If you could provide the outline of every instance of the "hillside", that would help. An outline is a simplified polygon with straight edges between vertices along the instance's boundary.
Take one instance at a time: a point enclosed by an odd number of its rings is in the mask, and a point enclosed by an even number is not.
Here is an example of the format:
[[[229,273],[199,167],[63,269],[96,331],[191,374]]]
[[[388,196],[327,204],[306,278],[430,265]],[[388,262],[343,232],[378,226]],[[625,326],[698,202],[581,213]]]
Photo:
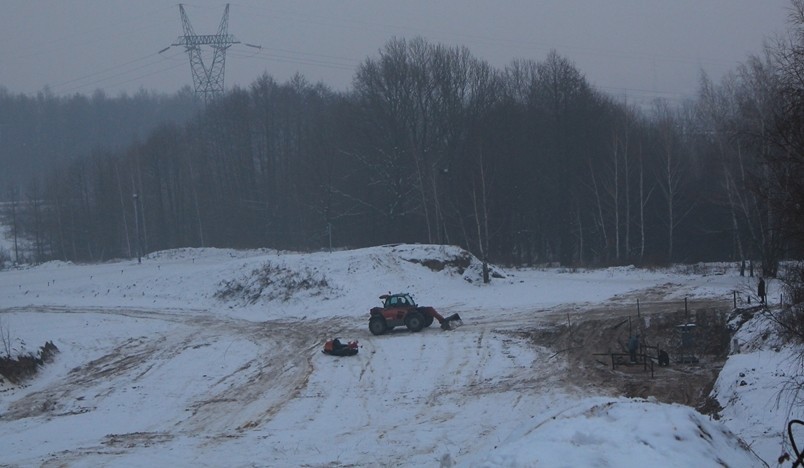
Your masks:
[[[756,433],[747,422],[764,411],[738,410],[742,388],[732,382],[733,372],[756,363],[754,354],[741,353],[738,365],[728,359],[715,389],[725,408],[720,421],[660,396],[626,398],[617,385],[604,385],[589,379],[597,371],[615,380],[624,374],[586,360],[588,375],[556,339],[564,323],[579,331],[586,320],[618,317],[643,328],[647,340],[659,317],[688,299],[690,306],[730,311],[733,290],[749,292],[752,283],[721,264],[699,270],[642,270],[630,267],[599,270],[515,269],[496,268],[493,283],[482,285],[478,261],[457,247],[398,245],[357,250],[301,254],[289,252],[188,249],[158,252],[144,258],[142,264],[128,260],[90,265],[55,263],[0,272],[0,318],[14,353],[30,351],[51,339],[61,352],[34,377],[20,386],[3,381],[0,408],[0,446],[5,448],[2,462],[11,465],[138,466],[423,466],[625,466],[649,463],[665,466],[755,466],[761,464],[745,443],[769,463],[780,454],[783,407],[762,419],[771,432]],[[419,303],[436,307],[443,314],[459,312],[465,325],[448,333],[433,327],[414,334],[398,329],[385,336],[372,336],[367,329],[368,310],[384,292],[410,291]],[[336,336],[361,342],[359,355],[347,358],[328,357],[319,351],[325,340]],[[605,335],[585,343],[584,354],[604,352]],[[627,368],[632,378],[648,382],[650,375]],[[615,349],[624,329],[619,327],[609,338]],[[763,352],[761,342],[749,350]]]

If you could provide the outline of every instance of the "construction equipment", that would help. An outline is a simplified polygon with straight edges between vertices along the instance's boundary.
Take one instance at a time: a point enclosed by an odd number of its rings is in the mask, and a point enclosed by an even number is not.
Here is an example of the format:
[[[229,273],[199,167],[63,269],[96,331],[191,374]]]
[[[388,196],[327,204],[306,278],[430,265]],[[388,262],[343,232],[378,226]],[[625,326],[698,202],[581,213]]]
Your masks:
[[[325,342],[324,349],[321,351],[325,354],[336,356],[352,356],[358,353],[358,340],[350,341],[345,344],[341,342],[339,338],[335,338]]]
[[[432,306],[418,306],[408,293],[398,293],[396,294],[384,294],[379,297],[383,302],[383,307],[374,307],[370,309],[369,329],[373,335],[382,335],[398,326],[406,326],[409,331],[418,332],[427,327],[437,320],[443,330],[451,330],[462,324],[461,317],[456,313],[444,318]]]

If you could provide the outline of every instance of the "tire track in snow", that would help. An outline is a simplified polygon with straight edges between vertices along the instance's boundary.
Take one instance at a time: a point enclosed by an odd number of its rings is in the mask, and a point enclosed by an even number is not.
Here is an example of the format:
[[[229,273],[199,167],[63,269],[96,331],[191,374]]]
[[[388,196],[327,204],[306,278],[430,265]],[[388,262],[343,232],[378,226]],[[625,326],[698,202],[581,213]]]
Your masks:
[[[312,368],[311,356],[319,345],[321,331],[343,330],[337,322],[308,324],[275,322],[259,323],[184,312],[129,310],[74,310],[63,308],[37,308],[33,310],[14,310],[19,313],[57,312],[75,314],[100,314],[171,322],[170,332],[130,338],[104,350],[103,355],[71,370],[47,388],[27,394],[10,404],[3,416],[3,420],[13,420],[44,415],[49,417],[95,410],[104,400],[123,392],[125,388],[136,389],[160,368],[185,355],[215,345],[220,350],[228,340],[229,345],[250,345],[256,351],[254,355],[215,376],[208,393],[188,400],[188,416],[172,424],[178,431],[194,434],[201,430],[234,433],[257,427],[277,412],[305,386]],[[199,385],[196,378],[185,385],[172,385],[180,400],[184,396],[181,389]],[[259,414],[259,418],[246,418],[246,414]],[[79,400],[81,404],[65,404]]]
[[[185,408],[185,414],[173,412],[170,420],[155,419],[112,435],[105,434],[62,455],[86,463],[106,461],[111,449],[127,452],[147,449],[146,445],[170,444],[175,436],[198,445],[199,451],[235,450],[243,444],[259,442],[265,463],[301,464],[387,464],[402,460],[412,463],[437,462],[447,440],[465,448],[472,441],[454,439],[453,432],[466,435],[465,424],[477,425],[475,436],[490,441],[505,433],[505,411],[541,411],[533,405],[564,370],[554,362],[545,362],[546,351],[535,347],[521,330],[539,326],[550,320],[564,320],[562,312],[551,315],[526,311],[487,311],[485,320],[474,321],[465,310],[454,310],[466,318],[466,326],[446,333],[434,327],[413,334],[401,328],[383,336],[371,336],[364,326],[355,327],[354,316],[297,322],[283,321],[253,322],[216,316],[204,311],[103,310],[61,311],[73,314],[98,314],[156,323],[156,333],[125,340],[103,349],[102,355],[46,388],[39,396],[29,394],[21,405],[41,406],[43,411],[17,417],[70,417],[70,411],[104,411],[104,402],[128,392],[143,392],[139,404],[157,395],[164,387],[158,386],[158,378],[186,378],[184,385],[172,385],[170,398]],[[335,336],[359,339],[363,347],[356,357],[336,358],[319,353],[325,339]],[[206,376],[172,375],[194,359],[207,359]],[[59,408],[49,408],[44,402],[79,399],[92,393],[100,401],[83,401]],[[342,460],[329,444],[353,447],[355,460]],[[349,425],[332,428],[337,421],[349,421]],[[114,387],[97,382],[105,379],[114,382]]]

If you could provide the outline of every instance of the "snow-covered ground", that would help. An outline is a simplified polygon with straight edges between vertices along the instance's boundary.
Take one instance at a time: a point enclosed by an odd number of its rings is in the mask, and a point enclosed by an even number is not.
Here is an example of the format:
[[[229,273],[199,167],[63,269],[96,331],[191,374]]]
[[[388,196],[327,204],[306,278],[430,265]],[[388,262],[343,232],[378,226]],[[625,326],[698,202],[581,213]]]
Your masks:
[[[23,466],[633,466],[762,466],[762,462],[743,442],[772,466],[782,450],[781,432],[791,415],[785,405],[775,405],[774,371],[791,351],[776,352],[750,335],[739,337],[746,345],[728,361],[714,392],[725,409],[719,422],[681,405],[599,395],[592,389],[567,385],[564,376],[572,370],[553,351],[514,332],[546,325],[559,309],[580,315],[593,307],[641,298],[642,292],[661,290],[663,299],[716,299],[728,306],[735,290],[745,294],[754,289],[751,280],[722,265],[694,274],[688,269],[650,271],[628,267],[596,270],[496,269],[499,277],[484,286],[476,260],[453,246],[401,245],[356,250],[302,254],[285,252],[185,249],[154,253],[142,259],[85,265],[56,262],[0,272],[0,323],[13,353],[32,351],[51,339],[61,352],[24,386],[0,383],[0,465]],[[409,291],[419,303],[436,307],[443,315],[460,313],[465,326],[445,333],[435,326],[414,334],[398,329],[384,336],[372,336],[367,329],[368,309],[379,304],[379,294]],[[336,336],[361,342],[358,356],[337,358],[319,352],[325,340]]]

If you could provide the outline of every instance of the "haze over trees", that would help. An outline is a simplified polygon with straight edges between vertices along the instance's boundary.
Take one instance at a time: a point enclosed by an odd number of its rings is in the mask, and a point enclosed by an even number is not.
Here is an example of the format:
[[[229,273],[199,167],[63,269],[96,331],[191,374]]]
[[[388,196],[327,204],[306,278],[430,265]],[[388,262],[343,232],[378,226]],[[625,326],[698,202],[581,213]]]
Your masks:
[[[683,104],[658,100],[650,107],[637,107],[624,96],[612,97],[593,88],[570,59],[551,51],[542,61],[518,60],[497,70],[462,47],[447,47],[420,39],[392,39],[357,68],[350,92],[338,93],[298,76],[282,84],[263,74],[246,89],[235,88],[194,115],[187,95],[60,99],[43,94],[33,98],[0,92],[0,115],[16,117],[0,124],[0,155],[13,176],[0,178],[0,192],[16,229],[33,242],[32,260],[96,261],[185,246],[311,250],[405,242],[456,244],[485,260],[513,264],[599,265],[710,260],[760,260],[766,274],[775,274],[780,258],[802,256],[804,221],[804,105],[801,80],[804,16],[798,0],[789,36],[768,48],[765,56],[752,57],[717,84],[703,75],[698,98]]]

